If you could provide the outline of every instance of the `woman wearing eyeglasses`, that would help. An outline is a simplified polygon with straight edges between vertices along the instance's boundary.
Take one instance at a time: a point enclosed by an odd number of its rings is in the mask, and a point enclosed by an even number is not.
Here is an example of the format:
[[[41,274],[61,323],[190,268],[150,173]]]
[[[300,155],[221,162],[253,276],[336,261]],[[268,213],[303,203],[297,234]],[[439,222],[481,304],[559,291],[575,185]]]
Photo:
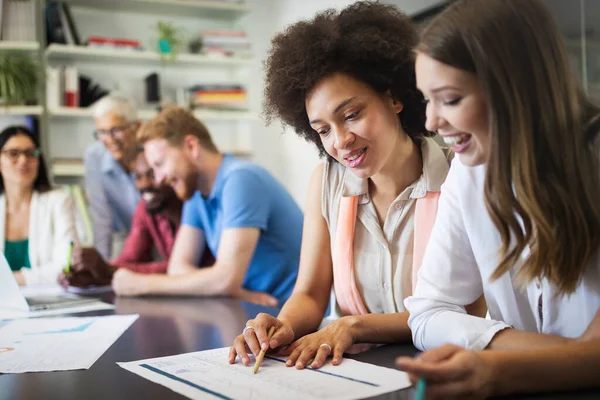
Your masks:
[[[51,190],[48,173],[36,139],[27,128],[11,126],[0,133],[0,217],[5,219],[0,222],[0,249],[5,256],[19,285],[55,282],[67,261],[69,242],[77,240],[71,200],[67,193],[61,190]]]

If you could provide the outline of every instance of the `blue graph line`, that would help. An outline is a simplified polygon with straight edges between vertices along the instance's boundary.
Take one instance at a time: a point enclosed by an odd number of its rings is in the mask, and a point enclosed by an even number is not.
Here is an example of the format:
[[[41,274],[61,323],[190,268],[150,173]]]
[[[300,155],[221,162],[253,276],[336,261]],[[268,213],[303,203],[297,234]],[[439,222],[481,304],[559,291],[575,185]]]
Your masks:
[[[324,374],[351,381],[371,386],[375,387],[379,387],[380,385],[370,382],[360,380],[349,377],[328,372],[319,369],[315,369],[308,367],[305,369],[307,370]],[[265,358],[276,361],[280,362],[285,363],[285,361],[278,358],[271,357],[269,356],[265,356]]]
[[[46,331],[34,333],[30,333],[27,335],[44,335],[51,334],[72,333],[83,332],[89,328],[95,321],[90,321],[90,322],[71,328],[50,331]]]
[[[233,400],[233,399],[224,395],[201,386],[189,381],[182,378],[156,368],[147,364],[140,364],[140,367],[147,369],[151,371],[167,377],[174,380],[185,384],[192,387],[220,398],[224,400]]]

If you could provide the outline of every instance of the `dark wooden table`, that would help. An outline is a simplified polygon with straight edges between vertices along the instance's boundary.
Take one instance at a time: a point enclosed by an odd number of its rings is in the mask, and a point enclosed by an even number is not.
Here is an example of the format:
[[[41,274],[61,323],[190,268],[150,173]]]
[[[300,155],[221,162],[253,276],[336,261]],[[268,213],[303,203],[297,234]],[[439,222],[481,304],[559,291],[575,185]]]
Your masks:
[[[18,374],[0,374],[0,400],[35,399],[59,400],[72,399],[185,399],[185,397],[118,367],[116,363],[166,356],[228,346],[243,329],[247,320],[260,312],[276,313],[276,310],[255,306],[232,299],[156,298],[115,298],[116,314],[139,314],[140,318],[106,351],[90,369],[75,371]],[[358,360],[392,368],[396,357],[400,355],[413,355],[416,351],[411,345],[381,347],[353,357]],[[600,390],[575,393],[568,393],[525,397],[540,399],[600,399]],[[412,388],[378,397],[380,399],[412,399],[414,395]],[[102,311],[83,315],[111,315],[114,311]],[[105,300],[113,301],[112,295]]]

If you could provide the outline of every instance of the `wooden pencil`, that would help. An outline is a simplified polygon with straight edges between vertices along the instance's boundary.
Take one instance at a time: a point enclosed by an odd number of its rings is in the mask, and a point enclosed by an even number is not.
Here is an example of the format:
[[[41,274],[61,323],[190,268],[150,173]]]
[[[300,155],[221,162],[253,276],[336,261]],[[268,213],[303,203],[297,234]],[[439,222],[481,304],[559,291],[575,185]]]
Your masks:
[[[256,374],[263,360],[265,355],[265,351],[261,349],[256,359],[255,364],[253,368],[253,374]],[[268,340],[269,342],[275,330],[275,326],[271,326],[268,332]]]

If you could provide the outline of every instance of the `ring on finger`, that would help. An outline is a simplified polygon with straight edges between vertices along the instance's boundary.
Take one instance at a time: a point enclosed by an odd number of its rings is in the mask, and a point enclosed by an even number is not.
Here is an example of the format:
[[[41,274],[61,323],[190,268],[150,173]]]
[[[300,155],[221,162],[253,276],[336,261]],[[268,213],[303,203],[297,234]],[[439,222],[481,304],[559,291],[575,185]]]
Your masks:
[[[330,355],[332,352],[332,347],[328,344],[324,343],[319,346],[320,347],[327,347],[328,351],[328,355]]]
[[[245,335],[246,331],[250,329],[254,330],[254,327],[253,327],[249,325],[247,325],[243,330],[242,334]]]

